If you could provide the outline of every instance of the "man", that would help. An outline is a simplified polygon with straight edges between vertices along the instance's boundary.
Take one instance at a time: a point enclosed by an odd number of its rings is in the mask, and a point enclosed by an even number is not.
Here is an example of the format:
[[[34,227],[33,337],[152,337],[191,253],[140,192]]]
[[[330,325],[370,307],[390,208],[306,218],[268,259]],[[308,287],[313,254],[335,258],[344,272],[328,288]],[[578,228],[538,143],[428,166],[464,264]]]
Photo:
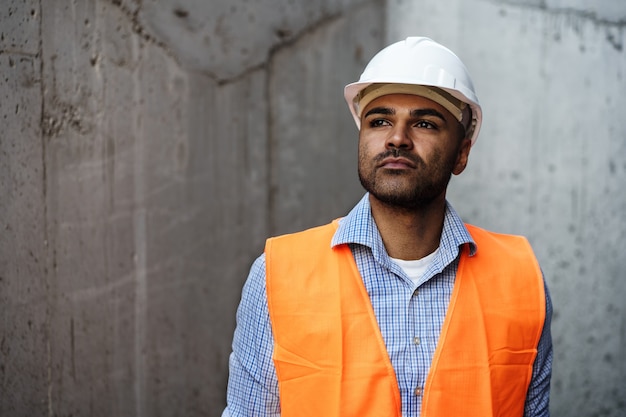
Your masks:
[[[495,234],[463,223],[444,197],[451,174],[462,174],[481,125],[482,112],[465,66],[451,51],[427,38],[412,37],[384,48],[370,61],[359,81],[345,87],[345,96],[359,130],[358,175],[367,194],[347,216],[328,225],[268,240],[264,254],[256,260],[244,287],[234,336],[225,416],[444,416],[547,416],[552,355],[550,330],[551,304],[539,266],[527,241],[523,237]]]

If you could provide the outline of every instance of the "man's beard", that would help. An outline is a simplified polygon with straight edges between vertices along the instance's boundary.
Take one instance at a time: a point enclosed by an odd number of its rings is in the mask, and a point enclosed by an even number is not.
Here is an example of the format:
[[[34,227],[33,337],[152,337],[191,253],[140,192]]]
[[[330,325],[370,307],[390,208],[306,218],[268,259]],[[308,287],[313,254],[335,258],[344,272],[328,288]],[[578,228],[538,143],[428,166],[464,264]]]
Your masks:
[[[444,193],[450,180],[455,161],[452,157],[448,161],[438,158],[429,168],[420,157],[402,149],[394,148],[378,155],[372,160],[361,154],[359,156],[359,162],[358,173],[361,184],[370,194],[380,201],[394,207],[412,210],[427,207]],[[377,167],[382,160],[389,157],[403,157],[415,163],[416,169],[409,172],[402,170],[387,170]],[[406,177],[393,180],[393,176]],[[383,169],[387,172],[379,172]],[[412,174],[412,179],[408,178]]]

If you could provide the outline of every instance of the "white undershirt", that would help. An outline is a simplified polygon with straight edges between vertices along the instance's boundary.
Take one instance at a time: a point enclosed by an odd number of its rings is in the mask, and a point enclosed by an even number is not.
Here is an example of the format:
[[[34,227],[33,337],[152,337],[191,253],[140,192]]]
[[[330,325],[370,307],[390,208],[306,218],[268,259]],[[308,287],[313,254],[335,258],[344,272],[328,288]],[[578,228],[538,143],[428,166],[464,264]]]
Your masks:
[[[434,252],[420,259],[416,260],[406,260],[391,258],[391,260],[399,266],[411,280],[416,286],[420,280],[435,257],[439,250],[438,247]]]

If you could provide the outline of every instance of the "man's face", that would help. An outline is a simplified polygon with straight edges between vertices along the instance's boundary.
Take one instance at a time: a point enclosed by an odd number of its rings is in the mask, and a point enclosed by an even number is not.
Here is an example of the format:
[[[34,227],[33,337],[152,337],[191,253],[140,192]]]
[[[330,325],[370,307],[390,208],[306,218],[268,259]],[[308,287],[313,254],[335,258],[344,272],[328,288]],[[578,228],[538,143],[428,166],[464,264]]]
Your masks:
[[[453,115],[440,105],[421,96],[402,94],[392,94],[379,97],[368,104],[362,113],[359,140],[359,178],[364,188],[375,198],[389,205],[411,209],[423,207],[438,199],[445,199],[445,192],[452,173],[458,175],[465,169],[470,148],[470,140],[463,137],[463,129]]]

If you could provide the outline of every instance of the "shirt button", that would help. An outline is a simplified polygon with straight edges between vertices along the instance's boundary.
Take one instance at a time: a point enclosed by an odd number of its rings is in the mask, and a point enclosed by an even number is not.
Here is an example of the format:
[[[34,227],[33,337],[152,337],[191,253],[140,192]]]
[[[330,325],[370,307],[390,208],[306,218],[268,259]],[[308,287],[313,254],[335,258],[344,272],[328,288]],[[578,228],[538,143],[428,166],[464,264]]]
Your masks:
[[[423,392],[423,388],[421,387],[417,387],[414,392],[414,395],[417,396],[422,396]]]
[[[415,345],[419,345],[421,342],[420,338],[418,336],[414,336],[416,337],[413,337],[413,342]]]

